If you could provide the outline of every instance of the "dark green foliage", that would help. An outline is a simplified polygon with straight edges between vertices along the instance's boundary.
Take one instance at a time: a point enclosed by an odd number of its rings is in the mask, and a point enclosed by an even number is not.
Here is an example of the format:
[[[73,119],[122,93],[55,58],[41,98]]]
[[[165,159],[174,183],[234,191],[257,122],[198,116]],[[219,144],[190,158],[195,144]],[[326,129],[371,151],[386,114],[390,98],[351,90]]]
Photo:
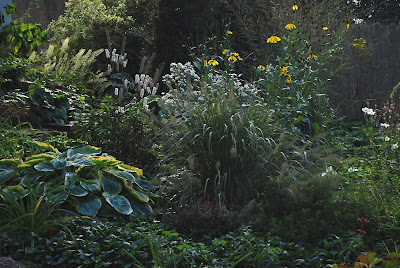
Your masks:
[[[78,124],[75,130],[76,137],[80,139],[102,148],[125,162],[140,166],[150,171],[156,162],[156,157],[152,151],[152,147],[154,144],[154,137],[153,130],[148,127],[141,116],[137,108],[133,107],[128,108],[124,113],[115,113],[119,109],[117,105],[113,104],[111,98],[105,98],[99,109],[85,110],[78,118]]]
[[[176,214],[170,216],[166,219],[166,223],[168,223],[169,227],[174,229],[180,233],[187,235],[194,238],[202,238],[203,236],[218,237],[233,231],[239,227],[239,222],[237,216],[233,213],[228,211],[225,206],[221,206],[215,201],[211,202],[209,201],[199,200],[193,205],[188,205],[177,210]]]

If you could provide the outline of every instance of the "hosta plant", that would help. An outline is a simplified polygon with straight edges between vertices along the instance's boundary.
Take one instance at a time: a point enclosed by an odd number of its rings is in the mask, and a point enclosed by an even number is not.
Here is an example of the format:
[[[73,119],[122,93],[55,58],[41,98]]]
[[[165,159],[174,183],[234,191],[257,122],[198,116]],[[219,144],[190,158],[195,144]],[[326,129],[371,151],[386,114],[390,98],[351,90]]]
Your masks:
[[[124,215],[143,216],[152,212],[148,195],[151,185],[143,176],[142,170],[132,166],[127,165],[111,156],[101,153],[101,148],[90,146],[69,149],[65,152],[61,153],[54,147],[48,144],[40,142],[33,143],[46,152],[27,157],[24,162],[20,159],[6,159],[0,160],[0,191],[7,191],[7,189],[22,186],[22,191],[30,185],[35,185],[44,182],[46,192],[63,185],[64,189],[52,194],[49,198],[63,199],[74,206],[79,213],[92,217],[97,215],[112,216],[119,213]]]

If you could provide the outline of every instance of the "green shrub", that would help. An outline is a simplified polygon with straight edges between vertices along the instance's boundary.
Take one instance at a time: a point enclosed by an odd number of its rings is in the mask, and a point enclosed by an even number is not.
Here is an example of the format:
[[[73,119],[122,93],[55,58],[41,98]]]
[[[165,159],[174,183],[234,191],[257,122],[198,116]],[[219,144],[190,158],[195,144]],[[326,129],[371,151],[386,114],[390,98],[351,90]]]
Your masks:
[[[90,146],[66,150],[68,151],[61,153],[51,145],[40,142],[33,143],[45,152],[43,153],[29,156],[23,161],[17,158],[0,160],[0,181],[2,190],[11,189],[17,185],[22,191],[30,185],[36,185],[41,182],[45,183],[45,189],[50,190],[55,187],[63,186],[67,188],[52,194],[51,198],[71,201],[78,212],[88,216],[96,216],[98,212],[104,215],[112,215],[117,211],[122,214],[140,216],[151,213],[150,200],[146,193],[151,187],[148,181],[143,180],[142,170],[125,164],[106,154],[100,155],[101,149]]]

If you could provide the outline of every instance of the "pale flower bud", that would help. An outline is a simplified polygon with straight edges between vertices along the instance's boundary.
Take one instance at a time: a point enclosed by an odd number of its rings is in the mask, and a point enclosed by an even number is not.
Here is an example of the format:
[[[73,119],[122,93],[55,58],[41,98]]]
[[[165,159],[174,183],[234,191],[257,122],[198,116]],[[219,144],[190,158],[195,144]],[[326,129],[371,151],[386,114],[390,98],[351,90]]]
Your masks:
[[[147,87],[146,89],[148,94],[151,94],[152,91],[151,91],[150,87]]]
[[[106,50],[105,48],[106,58],[110,58],[110,52],[107,48]]]
[[[157,88],[155,87],[153,87],[152,93],[153,97],[157,92]]]
[[[114,89],[114,94],[117,96],[119,92],[119,89],[117,88]]]
[[[140,80],[139,74],[136,74],[135,77],[135,83],[138,84]]]
[[[144,94],[144,88],[141,88],[140,93],[140,98],[143,98]]]
[[[117,50],[114,48],[112,52],[113,57],[115,55]]]
[[[140,80],[144,81],[145,79],[145,74],[141,74],[140,76]]]
[[[123,60],[123,67],[126,68],[128,61],[128,60],[127,58],[124,62]]]
[[[127,87],[128,85],[128,80],[126,78],[124,81],[124,86]]]
[[[111,73],[112,72],[112,68],[111,64],[108,64],[108,73]]]

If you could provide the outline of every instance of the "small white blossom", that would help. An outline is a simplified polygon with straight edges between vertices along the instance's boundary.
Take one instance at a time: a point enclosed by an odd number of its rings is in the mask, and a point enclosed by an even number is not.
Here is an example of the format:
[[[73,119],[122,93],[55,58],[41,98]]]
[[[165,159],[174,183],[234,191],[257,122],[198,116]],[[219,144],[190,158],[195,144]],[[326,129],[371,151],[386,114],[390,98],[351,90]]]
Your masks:
[[[381,123],[381,125],[380,123],[381,127],[387,128],[391,126],[390,125],[386,123]]]
[[[127,59],[123,61],[123,67],[126,68],[128,61],[128,59]]]
[[[119,92],[119,89],[117,88],[114,89],[114,94],[117,96]]]
[[[384,139],[386,142],[389,141],[390,141],[390,137],[386,136]]]
[[[124,82],[124,86],[127,87],[128,85],[128,81],[129,83],[128,79],[125,79]]]
[[[348,173],[349,171],[350,173],[358,171],[358,169],[357,168],[349,167],[348,169]]]
[[[110,52],[107,48],[106,50],[105,48],[106,58],[110,58]]]
[[[398,149],[399,145],[398,147],[398,143],[396,143],[392,145],[391,148],[393,150]]]
[[[367,107],[363,107],[365,108],[362,108],[362,112],[366,113],[368,115],[372,115],[372,116],[376,114],[376,112],[374,110]]]
[[[144,88],[141,88],[140,94],[140,98],[143,98],[144,94]]]
[[[112,72],[112,68],[111,64],[108,64],[107,68],[108,66],[108,72],[111,73]]]

